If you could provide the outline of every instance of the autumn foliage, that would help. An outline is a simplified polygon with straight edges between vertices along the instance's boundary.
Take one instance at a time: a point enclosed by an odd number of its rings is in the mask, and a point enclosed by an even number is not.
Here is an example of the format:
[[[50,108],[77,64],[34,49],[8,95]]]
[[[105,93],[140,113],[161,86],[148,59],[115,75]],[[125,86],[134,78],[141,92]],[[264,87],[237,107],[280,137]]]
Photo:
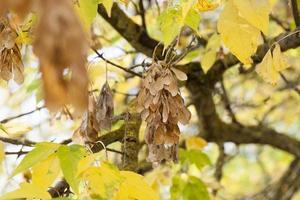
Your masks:
[[[0,200],[21,199],[40,199],[155,200],[159,199],[186,200],[234,199],[275,200],[299,199],[300,171],[299,108],[300,58],[300,1],[295,0],[84,0],[0,0],[0,106],[0,151],[0,164],[4,166],[0,174]]]

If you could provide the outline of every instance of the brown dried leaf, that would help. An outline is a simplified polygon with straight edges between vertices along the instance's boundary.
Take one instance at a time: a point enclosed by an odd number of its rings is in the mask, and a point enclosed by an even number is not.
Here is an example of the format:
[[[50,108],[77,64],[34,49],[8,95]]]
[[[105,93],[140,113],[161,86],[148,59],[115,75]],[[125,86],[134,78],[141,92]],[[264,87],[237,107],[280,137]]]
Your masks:
[[[96,119],[99,125],[100,125],[100,129],[104,129],[109,130],[111,129],[111,121],[113,116],[114,108],[113,99],[113,95],[111,90],[107,82],[103,85],[103,87],[102,88],[96,104],[96,108],[95,111],[96,115]]]

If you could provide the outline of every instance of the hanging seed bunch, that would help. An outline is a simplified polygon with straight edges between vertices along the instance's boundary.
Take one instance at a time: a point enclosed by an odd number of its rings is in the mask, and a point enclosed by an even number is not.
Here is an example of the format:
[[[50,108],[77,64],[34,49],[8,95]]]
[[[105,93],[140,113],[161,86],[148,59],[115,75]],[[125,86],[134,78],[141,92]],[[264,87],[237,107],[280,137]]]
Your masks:
[[[95,111],[96,112],[95,117],[100,129],[109,130],[111,129],[111,121],[114,114],[113,94],[109,86],[108,82],[106,82],[103,86],[102,88],[96,104]]]
[[[88,94],[87,90],[88,82],[88,78],[86,70],[86,59],[88,44],[84,31],[72,5],[72,1],[66,0],[41,0],[38,7],[39,21],[35,30],[35,34],[36,36],[33,45],[33,49],[40,62],[40,69],[42,73],[42,77],[44,88],[44,92],[46,104],[49,109],[56,110],[60,109],[63,105],[71,103],[75,106],[77,111],[85,111],[88,103]],[[71,78],[66,78],[65,72],[69,72]]]
[[[149,153],[148,160],[154,164],[157,164],[165,160],[177,160],[177,153],[180,131],[178,125],[179,121],[182,124],[187,124],[191,116],[191,114],[185,106],[178,87],[177,79],[183,81],[187,79],[186,74],[179,70],[174,68],[171,64],[168,64],[164,61],[157,61],[152,64],[146,74],[142,81],[142,87],[137,97],[138,105],[138,112],[141,112],[142,119],[146,121],[147,125],[145,135],[145,140],[149,148]]]
[[[80,143],[92,142],[96,141],[98,137],[98,133],[102,130],[110,130],[111,128],[112,120],[114,113],[113,94],[107,81],[103,86],[99,95],[97,99],[92,95],[89,96],[88,111],[84,113],[83,119],[80,127],[75,132],[73,138]]]
[[[1,78],[7,81],[11,79],[13,79],[19,84],[23,83],[24,79],[23,75],[24,67],[21,58],[21,54],[18,46],[15,41],[16,41],[17,35],[16,31],[10,26],[8,20],[5,18],[1,18],[0,16],[0,72]]]

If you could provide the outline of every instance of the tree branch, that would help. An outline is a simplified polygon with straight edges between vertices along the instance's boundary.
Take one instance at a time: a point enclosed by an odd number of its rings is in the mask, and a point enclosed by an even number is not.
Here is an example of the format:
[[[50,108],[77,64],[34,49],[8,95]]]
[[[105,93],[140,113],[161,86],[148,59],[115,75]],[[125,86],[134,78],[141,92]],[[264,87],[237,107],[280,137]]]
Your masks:
[[[145,29],[134,22],[120,9],[117,3],[114,3],[112,9],[111,13],[111,17],[108,16],[106,11],[103,5],[101,3],[98,7],[98,13],[123,37],[130,43],[132,47],[134,47],[137,51],[141,52],[147,56],[152,58],[153,51],[158,44],[158,41],[154,40],[155,39],[150,38]],[[157,55],[161,55],[161,54],[163,50],[163,46],[161,44],[157,50]]]
[[[299,189],[300,185],[300,180],[299,176],[300,170],[300,160],[298,159],[294,159],[290,164],[288,168],[278,181],[271,184],[258,193],[251,196],[241,198],[238,200],[262,200],[260,199],[269,200],[290,200],[293,196]]]
[[[36,143],[26,139],[15,139],[3,137],[0,136],[0,140],[3,142],[12,144],[16,145],[29,146],[30,146],[30,147],[35,145]]]
[[[298,4],[297,0],[291,0],[291,5],[294,19],[296,26],[296,27],[300,26],[300,17],[298,8]]]
[[[15,119],[28,115],[40,110],[45,108],[45,106],[41,106],[43,107],[39,107],[31,111],[24,113],[11,117],[4,119],[0,121],[0,124],[3,124]]]
[[[92,49],[97,55],[97,56],[106,62],[126,72],[139,77],[142,78],[142,75],[135,72],[129,69],[123,67],[117,64],[112,62],[105,58],[104,58],[103,54],[100,54],[97,50],[92,48]]]

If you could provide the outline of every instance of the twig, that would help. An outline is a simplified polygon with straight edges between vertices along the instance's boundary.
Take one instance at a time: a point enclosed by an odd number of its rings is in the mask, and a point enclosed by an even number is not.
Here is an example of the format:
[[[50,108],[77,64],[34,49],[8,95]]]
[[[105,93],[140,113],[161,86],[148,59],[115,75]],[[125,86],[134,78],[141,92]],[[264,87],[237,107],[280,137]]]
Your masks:
[[[294,19],[296,26],[296,27],[300,26],[300,17],[299,13],[297,0],[291,0],[291,5]]]
[[[142,27],[143,27],[145,31],[147,31],[146,24],[145,15],[145,11],[143,3],[143,0],[139,0],[139,13],[141,17],[142,23]]]
[[[11,117],[1,120],[0,123],[3,124],[15,119],[28,115],[40,110],[46,107],[44,106],[40,107],[39,107],[34,110],[24,113]]]
[[[229,114],[232,120],[232,122],[237,123],[235,124],[239,124],[239,122],[238,122],[234,113],[231,107],[230,101],[225,87],[223,78],[222,77],[220,84],[221,82],[221,88],[223,92],[223,96],[225,107]]]
[[[142,75],[135,72],[131,70],[125,68],[117,64],[110,61],[103,57],[103,54],[100,54],[96,49],[92,48],[92,49],[98,56],[100,58],[109,64],[111,64],[111,65],[116,67],[126,72],[139,77],[142,78]]]
[[[23,155],[29,153],[29,151],[23,151],[21,150],[17,152],[5,152],[5,155],[19,155],[17,156]]]
[[[15,139],[3,137],[0,136],[0,140],[6,143],[8,143],[16,145],[30,146],[30,147],[36,144],[35,142],[25,139]]]
[[[125,154],[122,152],[114,149],[108,148],[106,148],[106,150],[112,152],[120,154]]]
[[[160,12],[160,7],[158,1],[159,0],[154,0],[157,8],[158,15],[160,15],[161,11]]]
[[[288,22],[282,21],[276,16],[272,14],[270,14],[270,19],[274,21],[275,22],[286,31],[290,31],[289,25],[286,23]]]
[[[286,77],[285,77],[283,73],[279,72],[280,75],[284,82],[288,85],[292,84],[289,82],[291,81],[288,81]],[[293,89],[300,97],[300,89],[296,87],[293,87]]]
[[[219,155],[216,163],[216,167],[214,175],[217,181],[220,182],[221,179],[223,174],[223,167],[225,163],[226,155],[224,149],[224,145],[225,144],[221,143],[219,145],[218,143],[219,151]],[[216,189],[214,189],[213,192],[213,193],[216,197],[218,190]]]

